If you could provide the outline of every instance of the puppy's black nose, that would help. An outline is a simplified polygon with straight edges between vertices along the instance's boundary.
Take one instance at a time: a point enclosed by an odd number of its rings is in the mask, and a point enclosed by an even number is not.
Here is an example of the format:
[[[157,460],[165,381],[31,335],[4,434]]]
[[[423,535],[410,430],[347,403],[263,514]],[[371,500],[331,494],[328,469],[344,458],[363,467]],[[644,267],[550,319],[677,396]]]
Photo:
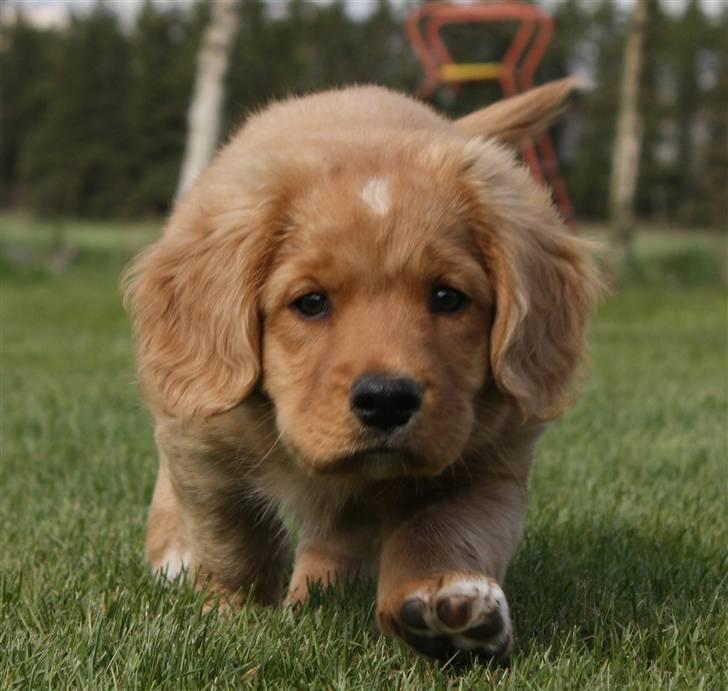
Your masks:
[[[350,394],[352,408],[359,419],[365,426],[387,431],[405,425],[421,406],[422,400],[422,392],[417,382],[408,377],[400,377],[377,373],[365,373],[353,384]]]

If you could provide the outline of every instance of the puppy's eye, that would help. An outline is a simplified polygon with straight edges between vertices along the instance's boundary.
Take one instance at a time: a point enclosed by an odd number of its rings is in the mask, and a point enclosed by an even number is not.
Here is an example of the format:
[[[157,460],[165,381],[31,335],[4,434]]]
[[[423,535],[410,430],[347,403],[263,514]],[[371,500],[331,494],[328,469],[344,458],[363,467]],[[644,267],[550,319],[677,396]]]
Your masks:
[[[440,314],[453,314],[458,312],[464,308],[469,302],[469,298],[462,292],[444,285],[436,285],[433,289],[430,301],[430,306],[433,313]]]
[[[303,316],[309,318],[323,317],[329,312],[329,302],[327,296],[323,293],[312,292],[301,297],[291,303],[291,308]]]

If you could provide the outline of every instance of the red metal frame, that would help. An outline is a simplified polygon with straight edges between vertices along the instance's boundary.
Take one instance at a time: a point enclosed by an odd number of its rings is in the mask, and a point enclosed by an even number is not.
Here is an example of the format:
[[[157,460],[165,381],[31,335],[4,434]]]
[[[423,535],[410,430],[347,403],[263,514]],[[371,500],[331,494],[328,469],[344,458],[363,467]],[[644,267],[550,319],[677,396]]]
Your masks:
[[[417,95],[424,99],[430,98],[442,83],[441,66],[456,64],[442,37],[442,30],[446,25],[470,23],[508,22],[517,23],[517,29],[502,60],[498,65],[498,81],[503,92],[508,97],[532,88],[534,75],[554,35],[554,23],[549,15],[537,7],[515,0],[501,2],[491,2],[466,5],[459,5],[437,2],[429,2],[414,8],[407,17],[405,31],[425,72],[425,79]],[[554,147],[549,134],[545,132],[540,136],[536,145],[530,141],[522,143],[523,155],[535,177],[550,184],[556,201],[564,217],[573,222],[573,208],[559,169]],[[460,84],[448,82],[456,91]]]

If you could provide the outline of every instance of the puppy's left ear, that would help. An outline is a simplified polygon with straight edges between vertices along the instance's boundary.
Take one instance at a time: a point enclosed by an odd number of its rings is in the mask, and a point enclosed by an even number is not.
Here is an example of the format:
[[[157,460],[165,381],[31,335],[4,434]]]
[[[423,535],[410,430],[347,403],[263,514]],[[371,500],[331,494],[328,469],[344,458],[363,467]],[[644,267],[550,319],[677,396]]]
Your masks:
[[[498,388],[514,400],[526,418],[546,420],[557,416],[570,401],[570,384],[580,362],[586,354],[585,333],[592,308],[602,292],[602,284],[592,256],[595,245],[571,233],[554,209],[548,192],[530,176],[528,170],[517,162],[513,152],[495,142],[470,140],[466,175],[468,185],[474,193],[474,231],[495,295],[495,315],[490,337],[490,356],[492,372]]]
[[[577,78],[570,77],[549,83],[516,96],[499,101],[487,107],[455,121],[455,125],[462,131],[469,135],[495,139],[504,143],[515,144],[542,131],[565,109],[570,95],[581,85]]]

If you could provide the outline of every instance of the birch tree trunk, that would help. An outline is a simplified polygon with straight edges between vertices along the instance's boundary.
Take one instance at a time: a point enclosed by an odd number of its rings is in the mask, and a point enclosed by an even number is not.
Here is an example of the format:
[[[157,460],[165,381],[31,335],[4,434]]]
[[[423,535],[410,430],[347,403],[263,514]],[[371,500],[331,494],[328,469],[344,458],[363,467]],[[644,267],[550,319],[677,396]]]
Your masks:
[[[620,262],[630,250],[634,232],[634,204],[639,162],[641,131],[639,107],[639,91],[642,61],[642,51],[647,20],[649,0],[635,0],[630,30],[625,43],[619,110],[616,136],[613,151],[610,190],[610,214],[612,242],[619,255]]]
[[[180,198],[192,185],[215,153],[220,134],[224,93],[224,80],[239,19],[239,0],[210,0],[210,19],[203,36],[198,54],[196,78],[192,98],[188,112],[188,128],[184,158],[178,183],[176,197]]]

